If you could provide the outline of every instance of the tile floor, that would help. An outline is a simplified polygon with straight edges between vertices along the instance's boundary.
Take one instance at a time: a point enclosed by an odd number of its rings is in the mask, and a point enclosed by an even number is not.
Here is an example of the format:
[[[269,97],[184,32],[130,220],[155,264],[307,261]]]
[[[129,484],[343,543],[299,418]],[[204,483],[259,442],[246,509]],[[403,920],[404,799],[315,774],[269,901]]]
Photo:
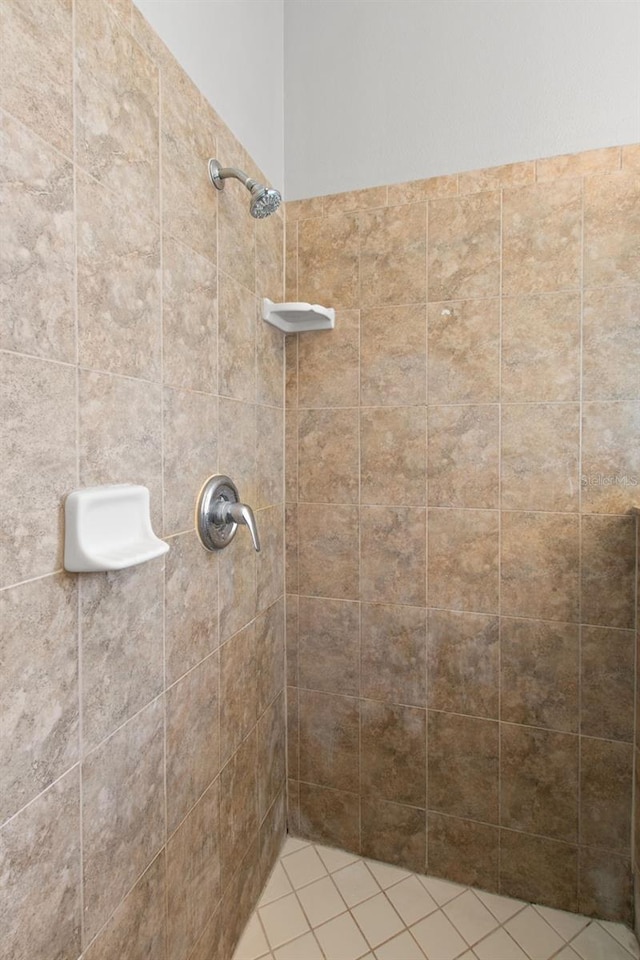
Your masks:
[[[235,952],[234,960],[389,960],[561,960],[639,960],[640,952],[632,932],[622,924],[608,923],[515,900],[417,874],[328,847],[289,837],[256,909]]]

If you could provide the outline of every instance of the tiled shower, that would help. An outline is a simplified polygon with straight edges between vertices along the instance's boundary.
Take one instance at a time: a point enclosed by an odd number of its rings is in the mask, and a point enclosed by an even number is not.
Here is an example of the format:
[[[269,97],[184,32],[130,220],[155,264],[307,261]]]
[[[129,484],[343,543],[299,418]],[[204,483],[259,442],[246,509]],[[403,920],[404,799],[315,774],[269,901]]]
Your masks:
[[[633,769],[636,556],[635,535],[640,420],[638,347],[640,330],[638,149],[617,148],[287,204],[287,298],[336,303],[341,323],[335,332],[302,334],[287,344],[287,595],[289,814],[301,835],[416,870],[557,907],[629,921],[632,909],[630,824]]]
[[[8,960],[229,960],[288,834],[433,877],[608,920],[633,924],[633,806],[636,732],[637,560],[635,507],[640,483],[640,149],[633,145],[290,202],[267,220],[253,221],[241,190],[213,191],[205,164],[214,154],[264,180],[252,159],[130,0],[5,0],[0,80],[2,222],[0,648],[0,955]],[[124,481],[150,489],[153,528],[171,547],[166,557],[117,573],[69,574],[62,565],[64,497],[78,487]],[[255,511],[263,549],[256,555],[245,530],[220,554],[205,553],[193,530],[193,506],[203,480],[227,472]],[[283,337],[260,319],[262,297],[335,306],[336,330]]]

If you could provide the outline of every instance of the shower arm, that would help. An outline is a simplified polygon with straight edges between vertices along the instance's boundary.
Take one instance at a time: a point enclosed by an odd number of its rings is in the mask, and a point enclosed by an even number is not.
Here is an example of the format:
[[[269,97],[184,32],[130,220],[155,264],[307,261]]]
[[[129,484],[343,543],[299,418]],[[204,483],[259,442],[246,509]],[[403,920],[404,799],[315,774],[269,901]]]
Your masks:
[[[220,190],[224,190],[224,180],[228,178],[234,178],[238,180],[246,186],[250,191],[258,182],[251,178],[239,168],[229,167],[220,167],[215,160],[209,160],[208,168],[211,180],[216,189]]]

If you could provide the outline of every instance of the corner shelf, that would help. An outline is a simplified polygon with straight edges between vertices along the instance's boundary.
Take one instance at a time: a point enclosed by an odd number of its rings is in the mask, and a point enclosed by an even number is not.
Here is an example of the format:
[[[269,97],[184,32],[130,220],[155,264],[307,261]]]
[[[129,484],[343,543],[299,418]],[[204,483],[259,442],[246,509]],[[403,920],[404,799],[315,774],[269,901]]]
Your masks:
[[[71,492],[65,500],[65,533],[64,568],[71,572],[89,572],[118,570],[137,565],[169,552],[169,545],[154,534],[151,524],[149,490],[145,486],[129,484],[113,484],[85,488]]]
[[[331,329],[335,328],[335,309],[315,304],[300,302],[275,303],[265,297],[262,302],[262,319],[285,333],[295,333],[309,331]]]

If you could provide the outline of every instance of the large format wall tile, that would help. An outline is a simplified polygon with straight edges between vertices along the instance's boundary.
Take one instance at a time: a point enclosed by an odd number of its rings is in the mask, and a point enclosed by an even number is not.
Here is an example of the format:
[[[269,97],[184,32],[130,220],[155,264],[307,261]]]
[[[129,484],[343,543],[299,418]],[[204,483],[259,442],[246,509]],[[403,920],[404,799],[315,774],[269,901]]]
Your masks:
[[[78,768],[74,768],[3,827],[0,832],[0,912],[3,918],[2,946],[7,956],[21,960],[75,960],[81,949],[80,934],[81,924],[80,791]]]
[[[515,619],[503,617],[501,621],[501,720],[573,733],[578,733],[579,675],[580,652],[579,641],[579,629],[578,624]],[[582,693],[584,697],[585,689],[583,680]]]
[[[0,200],[3,210],[2,278],[0,292],[3,320],[0,336],[0,347],[62,361],[75,362],[73,184],[73,165],[8,115],[3,115],[0,127]]]
[[[67,156],[71,158],[73,147],[73,113],[72,0],[16,0],[2,6],[0,23],[3,36],[3,54],[0,60],[0,105]]]
[[[162,508],[161,485],[161,427],[160,404],[161,394],[160,385],[88,371],[81,371],[79,389],[80,398],[79,443],[80,483],[84,486],[111,483],[138,483],[149,487],[152,522],[158,531],[161,527]],[[110,416],[105,419],[104,410],[109,410]]]
[[[163,956],[165,948],[165,865],[164,854],[160,854],[154,861],[119,906],[98,936],[91,944],[83,956],[88,960],[106,960],[125,955],[132,960],[144,960],[149,957]]]
[[[0,176],[4,216],[0,351],[1,494],[5,529],[0,541],[1,596],[9,660],[0,685],[6,709],[0,795],[2,879],[3,949],[18,960],[112,960],[188,960],[230,955],[281,847],[284,832],[285,678],[283,462],[284,338],[258,316],[259,298],[283,299],[284,211],[260,225],[250,217],[246,192],[236,183],[219,196],[208,178],[207,161],[212,155],[265,179],[130,0],[12,0],[0,10],[3,50],[0,65],[2,128]],[[167,557],[134,569],[74,577],[62,573],[64,496],[79,486],[134,482],[149,487],[153,528],[171,546]],[[220,470],[230,474],[257,513],[264,550],[256,556],[244,528],[225,554],[205,552],[194,531],[194,502],[204,479]],[[336,362],[335,338],[309,381],[313,404],[359,402],[358,311],[347,320],[342,366]],[[249,766],[255,801],[254,821],[235,817],[242,847],[221,887],[218,807],[236,810],[245,790],[230,778],[217,782],[221,763],[248,740],[253,746]],[[246,627],[255,643],[235,646],[221,680],[218,647]],[[218,343],[218,278],[222,277],[221,337]],[[357,214],[351,241],[358,252]],[[248,704],[246,674],[254,677]]]
[[[428,616],[427,653],[428,705],[432,709],[482,717],[498,718],[499,688],[499,618],[476,614],[430,610]]]
[[[577,512],[580,491],[579,484],[580,417],[578,404],[527,404],[503,404],[501,428],[501,505],[503,509],[569,512]]]
[[[143,49],[135,41],[124,24],[104,4],[86,0],[78,0],[75,10],[76,96],[75,106],[76,128],[76,162],[86,171],[126,199],[130,205],[135,202],[143,205],[147,216],[159,219],[159,87],[158,70]]]
[[[471,196],[435,200],[429,204],[429,301],[436,301],[497,296],[500,291],[500,193],[483,193]]]
[[[360,402],[364,405],[378,406],[396,404],[423,404],[426,399],[426,318],[424,304],[372,307],[361,312],[360,365]]]
[[[217,439],[218,435],[218,408],[217,399],[211,396],[166,388],[163,392],[163,516],[165,537],[192,529],[194,524],[194,508],[198,494],[205,480],[216,472],[218,461]]]
[[[79,729],[77,625],[77,590],[74,581],[65,575],[55,575],[44,580],[31,582],[0,592],[0,619],[3,636],[3,669],[0,675],[0,699],[3,704],[0,741],[2,745],[0,767],[0,822],[4,822],[69,768],[79,758]]]
[[[425,608],[399,605],[363,603],[361,615],[361,695],[367,699],[409,704],[422,707],[426,705],[426,612]]]
[[[501,821],[503,826],[533,834],[542,835],[575,843],[578,837],[578,740],[576,736],[503,723],[501,727],[500,747]]]
[[[498,613],[498,564],[499,520],[497,511],[475,510],[430,509],[428,521],[428,592],[430,606],[481,613]]]
[[[166,234],[184,243],[194,251],[215,262],[217,254],[217,192],[209,179],[207,163],[213,152],[219,123],[195,86],[166,50],[161,60],[161,188],[163,229]]]
[[[77,180],[78,316],[79,359],[83,366],[119,374],[154,380],[160,379],[161,326],[160,305],[160,236],[158,226],[133,206],[127,197],[110,191],[90,177],[80,173]]]
[[[501,590],[501,611],[504,615],[552,620],[574,621],[578,619],[579,601],[579,525],[577,517],[561,514],[505,512],[502,523]]]
[[[359,288],[358,219],[352,215],[339,215],[326,219],[302,220],[298,225],[298,295],[303,301],[345,308],[357,306]]]
[[[554,293],[504,298],[502,304],[502,358],[501,381],[502,400],[508,402],[549,401],[563,401],[578,400],[580,396],[580,299],[579,293]]]
[[[148,865],[164,843],[165,833],[164,754],[164,704],[159,698],[131,720],[84,760],[82,776],[84,909],[84,928],[87,939],[91,939],[108,919],[132,884]]]
[[[410,204],[403,206],[377,209],[360,215],[360,294],[362,307],[380,306],[386,304],[424,303],[426,296],[426,208],[424,204]]]
[[[426,825],[425,810],[372,797],[368,797],[361,800],[361,851],[364,856],[409,868],[422,873],[425,869],[426,841]]]
[[[637,346],[640,339],[640,285],[625,287],[586,291],[584,301],[583,338],[583,388],[585,400],[616,400],[637,399],[640,389],[640,374],[637,361]]]
[[[360,414],[360,498],[362,504],[383,504],[390,503],[423,506],[426,501],[426,421],[425,408],[421,406],[409,407],[364,407]]]
[[[349,601],[320,599],[302,596],[299,601],[298,638],[298,684],[304,688],[338,694],[357,696],[360,688],[360,605]]]
[[[458,507],[494,509],[498,507],[499,437],[499,409],[497,404],[467,404],[447,406],[430,405],[428,416],[428,490],[429,505],[443,507]]]
[[[361,791],[363,795],[374,795],[381,798],[424,808],[426,804],[426,710],[418,708],[364,700],[361,707]]]
[[[501,889],[513,896],[567,911],[576,911],[578,902],[578,848],[574,845],[502,829],[500,841],[500,879]]]
[[[497,824],[499,804],[498,788],[499,776],[499,739],[498,722],[437,712],[430,710],[428,720],[428,808],[447,814]]]
[[[219,657],[215,652],[167,691],[166,700],[167,829],[169,833],[173,832],[218,774],[220,767],[219,678]]]
[[[62,498],[77,485],[75,441],[76,400],[75,371],[70,367],[6,353],[0,355],[0,445],[5,453],[0,479],[0,490],[3,506],[5,532],[0,541],[0,585],[4,586],[51,572],[61,567]]]
[[[424,605],[426,601],[426,511],[421,507],[393,506],[363,506],[360,512],[360,590],[362,599],[370,602],[405,603],[412,605]]]
[[[163,649],[163,594],[164,560],[158,559],[151,563],[112,573],[96,573],[84,576],[80,583],[80,603],[82,658],[82,684],[83,748],[85,752],[93,748],[161,692],[164,678]]]
[[[356,699],[308,691],[300,691],[299,700],[300,747],[300,778],[305,781],[342,790],[357,791],[359,782],[359,703]]]
[[[163,377],[165,385],[211,393],[217,392],[217,334],[217,272],[213,263],[166,236],[163,240],[163,293],[162,326],[163,348]]]
[[[188,956],[219,900],[220,888],[219,780],[215,780],[167,843],[167,957],[171,960],[181,960]]]
[[[359,401],[359,334],[360,312],[356,310],[339,310],[337,312],[338,320],[335,330],[311,332],[299,340],[297,355],[297,379],[298,401],[300,407],[343,406],[356,406]]]
[[[298,487],[295,499],[316,503],[357,503],[359,491],[359,428],[358,413],[357,409],[324,408],[299,410],[298,419],[297,452]]]
[[[215,554],[204,551],[194,531],[170,539],[170,551],[165,560],[165,666],[167,683],[171,684],[202,660],[218,646],[218,589],[219,557]]]
[[[253,289],[249,289],[222,273],[219,280],[218,351],[218,374],[219,390],[222,395],[250,402],[255,400],[255,356],[257,304]]]
[[[497,892],[499,888],[499,828],[486,824],[429,812],[427,825],[428,835],[428,872],[458,883],[473,885],[490,892]]]
[[[470,402],[481,403],[500,400],[500,300],[465,300],[430,304],[428,308],[428,403],[441,404]]]
[[[599,820],[607,804],[593,760],[585,783],[578,784],[578,741],[600,743],[604,767],[616,768],[616,749],[633,743],[634,518],[626,515],[637,497],[639,380],[636,359],[638,147],[634,145],[441,177],[288,204],[285,267],[290,298],[335,297],[336,329],[290,338],[287,346],[286,511],[290,820],[293,831],[408,867],[506,894],[615,919],[630,916],[630,844],[623,811],[631,805],[631,782],[622,770],[610,829]],[[411,752],[412,737],[398,721],[429,707],[428,802],[409,792],[400,759]],[[350,726],[360,711],[360,746]],[[348,776],[349,765],[360,764],[360,780]],[[359,250],[352,241],[359,223]]]
[[[584,202],[584,282],[586,287],[600,287],[637,282],[640,256],[640,179],[635,172],[622,172],[610,176],[589,178],[585,181]]]
[[[503,264],[502,285],[504,295],[511,295],[574,289],[580,285],[580,253],[582,218],[582,185],[580,180],[567,180],[546,184],[537,184],[515,190],[505,190],[503,200]]]

